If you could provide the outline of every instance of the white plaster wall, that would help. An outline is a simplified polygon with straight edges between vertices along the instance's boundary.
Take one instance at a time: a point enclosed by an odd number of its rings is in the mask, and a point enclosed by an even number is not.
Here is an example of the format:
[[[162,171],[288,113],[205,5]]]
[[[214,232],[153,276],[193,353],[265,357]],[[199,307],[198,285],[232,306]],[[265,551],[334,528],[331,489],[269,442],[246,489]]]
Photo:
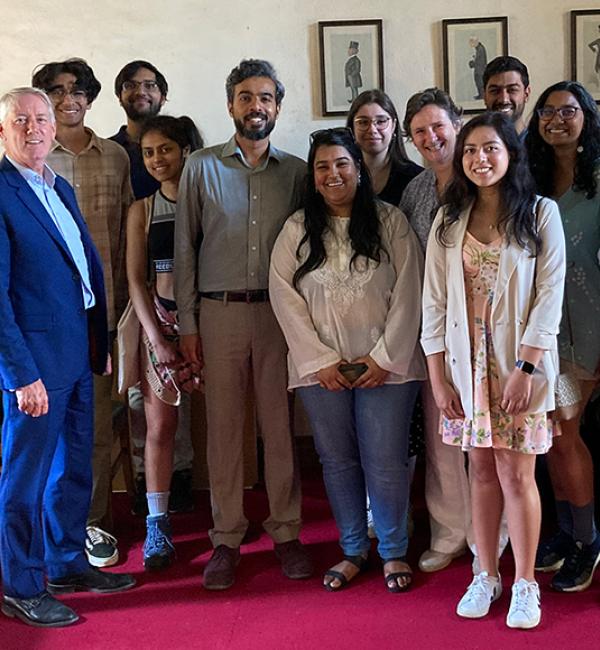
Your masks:
[[[383,18],[385,85],[402,115],[407,98],[416,91],[432,85],[442,85],[441,19],[507,15],[509,19],[509,52],[525,61],[530,69],[533,99],[549,84],[569,76],[569,10],[590,8],[591,2],[571,0],[370,0],[219,0],[36,0],[18,3],[0,0],[0,40],[3,52],[0,61],[0,93],[19,85],[29,85],[32,69],[39,63],[75,56],[85,57],[104,86],[91,111],[87,122],[102,136],[111,136],[125,119],[111,88],[117,72],[128,61],[139,58],[153,62],[167,77],[171,91],[164,112],[178,115],[185,112],[196,120],[209,145],[229,138],[233,128],[225,106],[224,81],[230,69],[245,57],[267,58],[275,65],[287,91],[279,121],[273,137],[276,145],[305,157],[307,150],[307,134],[316,129],[341,123],[340,118],[322,118],[320,108],[317,21],[328,20]]]

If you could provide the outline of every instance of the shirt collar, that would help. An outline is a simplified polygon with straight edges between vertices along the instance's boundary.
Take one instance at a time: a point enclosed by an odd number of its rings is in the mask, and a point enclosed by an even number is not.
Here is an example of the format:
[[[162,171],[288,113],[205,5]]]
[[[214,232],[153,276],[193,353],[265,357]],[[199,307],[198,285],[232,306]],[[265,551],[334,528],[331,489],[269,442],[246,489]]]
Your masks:
[[[103,153],[103,147],[101,139],[95,134],[93,130],[87,127],[84,127],[85,132],[90,135],[90,139],[88,143],[84,149],[79,153],[81,154],[95,148],[101,153]],[[51,153],[58,149],[72,154],[72,152],[61,144],[59,141],[55,140],[51,149]]]
[[[225,144],[222,151],[222,158],[228,157],[237,156],[243,161],[245,160],[243,153],[236,140],[234,135]],[[278,162],[281,162],[281,154],[279,150],[273,146],[270,141],[267,157],[267,161],[272,158]]]
[[[29,183],[37,185],[43,185],[45,182],[52,190],[54,187],[56,175],[48,165],[44,163],[43,175],[40,175],[30,168],[21,165],[12,159],[10,156],[6,155],[6,157],[19,172],[24,179]]]

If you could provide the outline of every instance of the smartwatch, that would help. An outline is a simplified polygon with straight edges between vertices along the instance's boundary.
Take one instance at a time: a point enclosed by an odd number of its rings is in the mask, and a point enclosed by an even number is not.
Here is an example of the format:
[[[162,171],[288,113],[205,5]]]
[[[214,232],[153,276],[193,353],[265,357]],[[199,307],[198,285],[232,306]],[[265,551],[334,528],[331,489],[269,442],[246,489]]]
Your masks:
[[[523,372],[527,374],[531,375],[535,372],[536,368],[533,364],[529,362],[524,360],[518,359],[516,362],[515,366]]]

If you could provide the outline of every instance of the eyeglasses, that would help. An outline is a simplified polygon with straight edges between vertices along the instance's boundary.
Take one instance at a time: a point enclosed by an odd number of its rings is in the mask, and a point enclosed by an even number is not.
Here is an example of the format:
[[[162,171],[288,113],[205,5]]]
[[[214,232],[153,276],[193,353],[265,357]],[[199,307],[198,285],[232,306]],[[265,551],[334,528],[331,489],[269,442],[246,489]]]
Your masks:
[[[309,135],[311,144],[320,139],[328,137],[332,135],[338,135],[348,137],[354,142],[354,137],[353,133],[351,129],[347,127],[335,127],[333,128],[324,129],[316,130]]]
[[[551,121],[557,113],[561,119],[567,121],[573,119],[576,115],[577,111],[582,110],[581,108],[573,106],[563,106],[556,109],[553,107],[547,106],[537,109],[537,113],[540,119],[544,121]]]
[[[122,91],[126,92],[130,92],[136,90],[141,87],[144,91],[151,92],[158,90],[158,85],[156,81],[148,80],[141,81],[129,80],[122,83]]]
[[[374,118],[358,117],[354,119],[354,125],[357,130],[363,132],[369,130],[373,124],[377,130],[382,131],[387,127],[390,122],[392,118],[388,116],[379,116]]]
[[[77,101],[81,101],[87,97],[85,90],[73,88],[71,89],[67,89],[61,86],[57,86],[47,91],[48,96],[55,101],[62,101],[68,94]]]

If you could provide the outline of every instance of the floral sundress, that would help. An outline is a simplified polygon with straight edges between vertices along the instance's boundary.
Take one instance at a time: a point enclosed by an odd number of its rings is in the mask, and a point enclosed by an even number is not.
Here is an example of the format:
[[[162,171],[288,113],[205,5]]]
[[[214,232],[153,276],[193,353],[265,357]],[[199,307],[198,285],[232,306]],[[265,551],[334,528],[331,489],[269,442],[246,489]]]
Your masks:
[[[493,301],[502,243],[502,236],[488,244],[481,243],[467,231],[463,243],[463,265],[470,337],[474,392],[473,401],[474,420],[452,420],[442,417],[442,435],[445,443],[462,447],[466,452],[474,447],[501,448],[531,454],[542,454],[547,452],[552,445],[553,425],[546,412],[511,416],[500,408],[502,393],[497,370],[490,325],[491,306]]]

